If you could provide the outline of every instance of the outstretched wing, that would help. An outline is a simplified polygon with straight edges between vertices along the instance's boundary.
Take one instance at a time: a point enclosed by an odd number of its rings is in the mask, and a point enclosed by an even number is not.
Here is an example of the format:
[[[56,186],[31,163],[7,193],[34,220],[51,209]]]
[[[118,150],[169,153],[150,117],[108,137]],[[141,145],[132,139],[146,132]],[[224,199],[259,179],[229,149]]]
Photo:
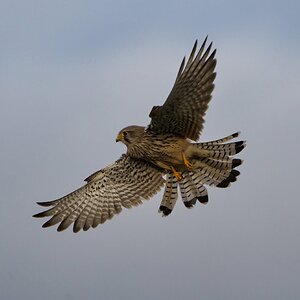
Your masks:
[[[126,155],[122,155],[122,157],[114,163],[93,174],[86,179],[87,184],[71,193],[57,200],[37,203],[42,206],[52,206],[52,208],[33,216],[35,217],[46,217],[51,216],[50,220],[43,224],[43,227],[48,227],[60,223],[57,230],[62,231],[74,223],[72,231],[77,232],[82,229],[87,231],[91,226],[93,228],[111,218],[122,210],[122,206],[128,208],[141,204],[143,199],[148,199],[160,190],[164,184],[163,173],[155,167],[144,161],[131,158]]]
[[[204,116],[208,106],[214,86],[213,82],[216,76],[215,70],[216,62],[215,56],[216,50],[211,53],[212,42],[205,51],[206,38],[195,57],[197,46],[197,40],[195,43],[186,65],[184,58],[180,67],[173,87],[168,97],[163,106],[154,106],[150,112],[151,122],[147,129],[160,134],[170,133],[179,135],[193,140],[197,140],[203,128]]]

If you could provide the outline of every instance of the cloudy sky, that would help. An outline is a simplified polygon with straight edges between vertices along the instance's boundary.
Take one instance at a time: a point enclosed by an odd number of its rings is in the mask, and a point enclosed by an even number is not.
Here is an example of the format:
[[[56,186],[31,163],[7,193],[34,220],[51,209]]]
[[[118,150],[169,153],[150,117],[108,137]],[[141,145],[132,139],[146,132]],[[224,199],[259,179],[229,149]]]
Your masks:
[[[299,1],[69,1],[25,1],[1,0],[0,5],[0,178],[2,194],[0,202],[0,299],[6,299],[210,299],[300,299],[300,204],[298,188],[299,168],[300,60]],[[206,119],[202,140],[216,139],[240,129],[248,146],[240,155],[245,161],[239,181],[227,190],[209,188],[210,204],[188,210],[179,202],[169,218],[161,218],[157,212],[162,193],[133,210],[125,210],[117,217],[97,229],[75,234],[70,230],[58,234],[54,228],[42,229],[43,220],[33,219],[31,215],[41,210],[34,202],[55,199],[77,188],[88,175],[118,158],[126,148],[114,141],[119,129],[131,124],[147,125],[149,112],[153,105],[160,105],[169,93],[182,57],[189,53],[196,38],[202,40],[208,34],[217,49],[218,58],[216,88]]]

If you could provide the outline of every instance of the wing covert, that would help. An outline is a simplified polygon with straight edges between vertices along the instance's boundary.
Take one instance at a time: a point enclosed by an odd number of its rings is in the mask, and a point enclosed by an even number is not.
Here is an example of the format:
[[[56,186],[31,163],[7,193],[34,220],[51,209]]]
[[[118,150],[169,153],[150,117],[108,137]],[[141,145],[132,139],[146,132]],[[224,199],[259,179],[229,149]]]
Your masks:
[[[216,49],[210,54],[212,43],[205,49],[207,36],[196,55],[197,43],[197,39],[186,64],[184,58],[181,64],[173,87],[165,103],[161,106],[154,106],[150,113],[151,121],[148,127],[148,130],[161,134],[171,133],[185,137],[195,141],[199,138],[204,122],[204,116],[208,106],[214,86],[216,59],[215,60]]]
[[[164,184],[163,173],[156,167],[144,161],[131,158],[124,154],[121,158],[114,163],[94,173],[86,179],[87,183],[83,186],[69,194],[59,199],[47,202],[43,202],[37,203],[43,206],[52,206],[51,208],[33,216],[36,217],[52,217],[42,226],[47,227],[60,223],[57,229],[59,231],[65,230],[73,223],[73,231],[77,232],[82,229],[87,230],[91,227],[95,228],[121,211],[122,207],[129,208],[141,204],[143,199],[148,199],[159,191]]]

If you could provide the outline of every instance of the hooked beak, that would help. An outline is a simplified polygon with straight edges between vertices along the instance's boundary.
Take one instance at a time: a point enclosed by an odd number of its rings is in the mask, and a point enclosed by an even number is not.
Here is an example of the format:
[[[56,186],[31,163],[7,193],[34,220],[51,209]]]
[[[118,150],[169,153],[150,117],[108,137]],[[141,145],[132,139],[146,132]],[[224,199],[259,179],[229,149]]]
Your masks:
[[[116,139],[116,142],[122,141],[124,138],[124,137],[123,133],[119,133]]]

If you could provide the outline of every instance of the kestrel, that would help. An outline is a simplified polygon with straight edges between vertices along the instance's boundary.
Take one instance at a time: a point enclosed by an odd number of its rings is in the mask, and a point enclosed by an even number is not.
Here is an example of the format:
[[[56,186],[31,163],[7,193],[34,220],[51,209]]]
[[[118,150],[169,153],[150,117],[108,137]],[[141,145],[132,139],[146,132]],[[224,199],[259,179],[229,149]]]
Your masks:
[[[204,118],[214,87],[216,60],[215,56],[216,50],[211,51],[212,43],[206,48],[207,37],[198,51],[196,41],[186,64],[184,58],[181,64],[173,87],[165,103],[161,106],[154,106],[150,113],[151,122],[147,127],[139,126],[129,126],[123,129],[118,133],[116,141],[120,141],[127,146],[127,152],[120,157],[116,162],[94,173],[85,179],[86,184],[73,192],[59,199],[47,202],[37,202],[42,206],[51,208],[33,216],[36,217],[51,217],[42,227],[47,227],[60,223],[57,230],[61,231],[67,228],[73,223],[73,231],[87,230],[91,227],[95,227],[121,212],[122,207],[129,208],[141,204],[143,199],[148,199],[154,195],[165,185],[165,188],[159,211],[165,217],[172,212],[178,197],[178,185],[184,205],[189,208],[193,207],[198,201],[203,204],[208,203],[208,194],[205,185],[211,185],[223,188],[228,187],[231,182],[235,182],[240,172],[234,169],[243,163],[241,159],[231,157],[245,148],[245,141],[227,142],[239,136],[238,132],[221,139],[208,142],[197,142],[203,128]]]

